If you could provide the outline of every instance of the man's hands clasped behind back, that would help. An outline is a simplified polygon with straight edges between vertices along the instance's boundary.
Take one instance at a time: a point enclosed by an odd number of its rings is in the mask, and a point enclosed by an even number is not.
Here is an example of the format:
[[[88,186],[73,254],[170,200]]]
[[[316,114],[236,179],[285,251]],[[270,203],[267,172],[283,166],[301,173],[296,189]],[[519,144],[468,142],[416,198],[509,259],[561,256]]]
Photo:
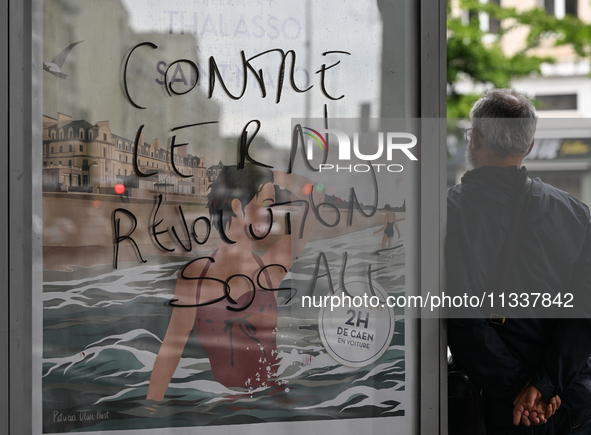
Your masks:
[[[520,423],[526,426],[543,424],[560,408],[561,401],[559,396],[554,396],[547,405],[540,391],[535,387],[526,385],[514,401],[513,422],[517,427]]]

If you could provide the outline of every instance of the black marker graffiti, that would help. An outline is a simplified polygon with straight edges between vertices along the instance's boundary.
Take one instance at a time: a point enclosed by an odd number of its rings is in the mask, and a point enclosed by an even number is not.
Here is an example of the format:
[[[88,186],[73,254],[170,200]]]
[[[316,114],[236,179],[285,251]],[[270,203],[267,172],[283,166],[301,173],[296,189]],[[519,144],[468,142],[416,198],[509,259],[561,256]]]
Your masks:
[[[168,229],[161,231],[157,232],[156,229],[163,221],[163,219],[157,222],[156,221],[158,212],[160,208],[162,201],[162,194],[159,194],[157,198],[158,200],[157,206],[153,216],[151,228],[152,228],[152,235],[154,240],[161,249],[168,252],[173,252],[175,248],[167,248],[159,242],[158,236],[167,232],[168,232]]]
[[[128,87],[127,80],[127,73],[129,60],[131,56],[135,49],[142,46],[147,45],[153,48],[153,49],[157,49],[158,47],[157,45],[151,42],[142,42],[131,49],[126,59],[125,64],[123,76],[123,83],[125,92],[128,99],[133,106],[139,109],[147,109],[139,105],[131,98]]]
[[[327,67],[326,64],[323,64],[320,70],[315,73],[321,73],[321,88],[324,95],[328,98],[332,100],[339,100],[344,98],[344,94],[339,97],[333,97],[329,95],[326,89],[325,79],[326,77],[326,71],[335,67],[342,62],[339,61]],[[342,54],[351,55],[350,53],[342,51],[328,51],[321,54],[325,57],[328,54]]]
[[[240,157],[238,165],[238,169],[243,169],[245,164],[245,160],[247,160],[253,164],[264,167],[269,168],[273,168],[272,166],[264,164],[254,160],[249,154],[249,150],[251,143],[255,137],[258,133],[261,127],[261,122],[255,119],[248,122],[243,129],[240,140],[239,147]],[[247,127],[252,123],[256,123],[256,129],[252,136],[248,140],[248,132]]]
[[[118,208],[113,211],[112,220],[114,231],[115,254],[114,257],[114,268],[117,269],[118,261],[119,245],[122,241],[127,240],[131,242],[137,253],[137,255],[142,263],[146,263],[147,261],[143,259],[142,255],[136,242],[131,236],[135,230],[137,226],[137,219],[133,213],[125,209],[121,208]],[[131,219],[132,223],[130,231],[126,234],[122,236],[120,233],[120,223],[121,219],[117,218],[117,212],[127,215]]]
[[[197,85],[199,78],[199,70],[195,62],[188,59],[181,59],[173,62],[169,65],[164,74],[165,79],[164,83],[168,84],[164,87],[167,91],[169,96],[173,96],[171,94],[179,95],[183,95],[188,93]],[[174,65],[183,62],[187,63],[192,66],[193,70],[196,74],[196,78],[194,82],[191,87],[187,90],[183,92],[176,92],[172,87],[173,82],[168,80],[168,72],[170,68]]]
[[[201,216],[199,217],[193,221],[192,226],[192,234],[195,240],[195,241],[198,245],[202,245],[206,243],[208,241],[211,231],[211,224],[210,220],[206,217],[205,216]],[[200,241],[198,237],[195,229],[196,223],[201,220],[203,220],[206,222],[206,226],[207,230],[206,235],[203,240],[204,241]]]
[[[239,100],[245,95],[248,85],[249,76],[253,76],[261,92],[261,97],[266,98],[267,90],[262,69],[255,66],[252,62],[261,57],[277,52],[280,56],[279,72],[275,104],[280,104],[289,57],[291,63],[288,72],[290,87],[297,93],[304,93],[310,91],[315,85],[311,85],[306,88],[301,88],[297,85],[295,77],[297,60],[297,56],[294,50],[285,50],[278,48],[274,48],[247,58],[243,49],[240,53],[242,82],[240,91],[236,94],[230,92],[214,56],[210,56],[208,60],[208,98],[212,99],[217,81],[227,96],[233,100]],[[200,69],[197,63],[189,59],[183,58],[171,62],[163,73],[164,80],[156,80],[157,84],[164,85],[167,93],[170,97],[185,95],[192,91],[199,82]],[[168,73],[171,67],[184,63],[190,65],[192,78],[189,89],[182,91],[174,91],[173,86],[174,80],[169,80]],[[132,105],[139,109],[147,109],[134,101],[129,93],[128,80],[128,70],[129,62],[134,51],[138,48],[145,45],[149,46],[153,49],[158,49],[157,45],[151,42],[142,42],[131,49],[126,57],[123,78],[123,85],[127,98]],[[344,98],[344,94],[338,97],[334,97],[327,92],[327,72],[341,64],[340,60],[330,65],[323,64],[316,74],[320,74],[320,88],[324,96],[332,100],[339,100]],[[323,56],[330,55],[351,55],[349,52],[335,50],[322,53]],[[157,69],[163,63],[158,61]]]

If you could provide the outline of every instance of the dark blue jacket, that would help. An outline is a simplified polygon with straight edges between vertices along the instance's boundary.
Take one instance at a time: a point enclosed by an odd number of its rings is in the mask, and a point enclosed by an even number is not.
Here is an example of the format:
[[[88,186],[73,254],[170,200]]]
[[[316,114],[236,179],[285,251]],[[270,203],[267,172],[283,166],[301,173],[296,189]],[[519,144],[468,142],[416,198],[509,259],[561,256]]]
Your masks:
[[[482,167],[469,172],[462,178],[462,183],[448,191],[448,228],[446,246],[447,291],[457,294],[482,295],[496,260],[508,234],[516,207],[524,207],[525,221],[519,235],[514,266],[508,287],[500,290],[506,293],[550,293],[553,299],[557,294],[573,293],[574,308],[569,313],[570,318],[507,318],[502,327],[490,323],[483,311],[476,313],[475,318],[448,319],[448,343],[455,361],[462,365],[477,383],[495,397],[512,402],[528,381],[539,389],[546,401],[555,395],[560,395],[564,408],[573,409],[591,406],[591,325],[589,303],[591,299],[591,226],[589,208],[572,196],[535,178],[530,188],[522,192],[527,170],[514,167]],[[544,317],[551,317],[555,306],[543,310]],[[498,308],[498,315],[505,316],[504,311]]]

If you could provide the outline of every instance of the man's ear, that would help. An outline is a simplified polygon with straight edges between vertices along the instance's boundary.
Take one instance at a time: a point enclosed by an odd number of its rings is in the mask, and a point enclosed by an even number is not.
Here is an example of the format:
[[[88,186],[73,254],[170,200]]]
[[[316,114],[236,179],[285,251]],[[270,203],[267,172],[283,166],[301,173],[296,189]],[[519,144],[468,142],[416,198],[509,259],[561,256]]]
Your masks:
[[[527,152],[524,157],[530,154],[533,148],[535,143],[535,138],[530,145],[527,151]]]
[[[473,128],[472,131],[471,149],[474,151],[480,149],[484,144],[484,140],[480,132],[477,128]]]
[[[233,214],[239,217],[242,216],[243,218],[244,214],[244,213],[242,209],[242,205],[239,199],[236,198],[232,200],[231,205]]]

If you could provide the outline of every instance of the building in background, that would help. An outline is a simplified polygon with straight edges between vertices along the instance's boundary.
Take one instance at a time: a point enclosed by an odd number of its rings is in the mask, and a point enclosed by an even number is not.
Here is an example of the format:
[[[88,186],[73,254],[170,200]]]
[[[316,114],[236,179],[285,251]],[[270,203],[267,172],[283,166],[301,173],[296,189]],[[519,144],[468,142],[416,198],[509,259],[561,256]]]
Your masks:
[[[554,58],[554,63],[542,63],[541,73],[511,80],[511,86],[535,101],[540,119],[534,149],[524,162],[532,177],[536,177],[574,195],[587,204],[591,204],[591,84],[589,59],[580,59],[570,45],[555,46],[553,39],[546,39],[537,48],[529,50],[528,54]],[[502,7],[512,7],[520,11],[536,8],[544,8],[546,13],[560,19],[570,16],[579,17],[584,23],[591,23],[591,2],[585,0],[490,0]],[[447,138],[450,151],[448,186],[457,183],[467,168],[463,157],[464,145],[459,135]],[[503,52],[510,56],[523,49],[528,31],[524,26],[518,26],[503,35],[500,42]],[[511,21],[501,22],[480,11],[478,18],[480,29],[487,32],[483,41],[494,41],[499,30],[512,25]],[[468,79],[457,88],[466,93],[486,91],[487,86],[474,86]],[[452,14],[461,14],[463,20],[469,21],[473,12],[460,9],[456,2]]]

